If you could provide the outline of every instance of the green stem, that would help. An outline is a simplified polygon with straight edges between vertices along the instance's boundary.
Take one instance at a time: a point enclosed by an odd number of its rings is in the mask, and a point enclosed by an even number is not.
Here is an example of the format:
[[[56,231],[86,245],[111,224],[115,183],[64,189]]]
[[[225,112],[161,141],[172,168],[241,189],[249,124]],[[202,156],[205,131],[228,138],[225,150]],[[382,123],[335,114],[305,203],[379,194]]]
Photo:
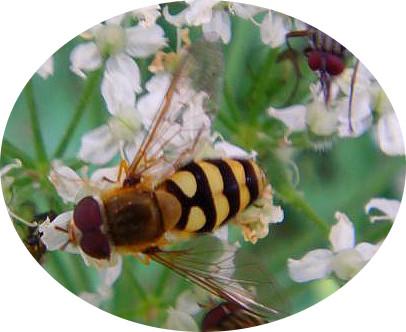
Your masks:
[[[224,88],[224,99],[232,117],[237,122],[240,117],[240,111],[238,106],[235,101],[235,98],[232,91],[230,84],[226,83],[225,81]]]
[[[233,133],[236,132],[236,127],[234,121],[233,121],[226,116],[223,112],[219,112],[217,116],[217,121],[218,121],[226,128],[231,132]]]
[[[307,203],[302,197],[302,196],[295,191],[291,186],[287,187],[283,189],[277,193],[281,199],[285,202],[289,204],[296,210],[304,215],[308,219],[314,223],[322,233],[328,235],[330,230],[330,225],[317,215],[317,213]]]
[[[167,281],[171,273],[169,269],[165,268],[161,273],[160,278],[159,278],[155,292],[155,296],[158,298],[160,298],[164,290],[164,289],[167,285]]]
[[[125,267],[125,268],[128,274],[129,272],[132,278],[131,277],[132,280],[131,281],[132,285],[137,292],[141,300],[145,301],[148,299],[148,295],[145,290],[139,282],[137,277],[136,274],[136,270],[133,265],[130,269],[126,264]]]
[[[65,152],[72,137],[87,107],[93,93],[96,87],[102,72],[101,70],[97,70],[97,71],[90,73],[87,78],[86,85],[76,107],[72,118],[67,128],[54,153],[54,159],[61,158]]]
[[[24,152],[18,148],[5,138],[4,137],[2,144],[2,156],[5,156],[19,159],[26,168],[34,168],[35,164],[31,157],[29,156]]]
[[[24,90],[27,106],[29,110],[30,115],[30,119],[34,138],[34,145],[38,161],[41,163],[47,163],[47,156],[44,143],[43,138],[41,134],[41,130],[38,115],[38,110],[35,101],[33,85],[31,79],[27,84]]]
[[[309,204],[303,199],[302,195],[298,193],[292,184],[286,172],[287,167],[276,155],[271,152],[268,152],[264,155],[265,161],[264,165],[268,165],[267,173],[268,173],[271,183],[277,195],[286,203],[299,212],[313,223],[323,234],[328,235],[330,229],[330,225],[317,215],[317,214]]]

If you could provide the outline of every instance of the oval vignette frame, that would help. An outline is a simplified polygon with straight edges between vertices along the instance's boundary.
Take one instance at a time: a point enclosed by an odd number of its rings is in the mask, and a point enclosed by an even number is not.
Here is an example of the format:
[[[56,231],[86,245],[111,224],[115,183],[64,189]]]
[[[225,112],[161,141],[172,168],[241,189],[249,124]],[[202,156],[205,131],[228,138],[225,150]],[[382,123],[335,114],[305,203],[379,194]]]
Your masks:
[[[323,306],[320,304],[315,308],[313,309],[317,310],[319,306]],[[361,274],[361,276],[356,279],[360,279],[362,276]],[[142,326],[142,328],[148,328],[143,326]],[[395,229],[399,227],[395,226]],[[391,232],[392,235],[395,232]],[[354,280],[351,284],[356,281]],[[348,285],[347,285],[346,288],[350,286]],[[278,325],[280,324],[275,324],[275,326]],[[362,59],[363,59],[362,55],[361,58]],[[106,320],[110,320],[108,319],[110,318],[106,319]],[[385,244],[384,248],[386,246]],[[369,270],[371,268],[370,266]],[[342,293],[342,291],[339,292]],[[370,264],[373,265],[375,264]],[[338,30],[337,28],[336,30]],[[401,116],[400,114],[399,116]],[[390,242],[389,240],[388,242]],[[331,300],[333,300],[332,298]],[[398,218],[399,220],[399,217]]]

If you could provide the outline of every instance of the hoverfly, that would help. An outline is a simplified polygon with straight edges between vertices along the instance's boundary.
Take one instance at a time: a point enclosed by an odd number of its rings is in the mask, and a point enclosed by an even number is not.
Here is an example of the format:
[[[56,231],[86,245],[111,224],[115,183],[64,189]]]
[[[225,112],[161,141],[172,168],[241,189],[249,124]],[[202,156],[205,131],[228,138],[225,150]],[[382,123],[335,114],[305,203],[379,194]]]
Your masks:
[[[303,30],[291,31],[286,34],[286,43],[290,53],[296,54],[290,42],[290,38],[307,38],[308,45],[303,52],[307,59],[307,63],[309,68],[318,75],[325,103],[328,104],[331,97],[331,84],[334,78],[342,74],[346,66],[347,58],[351,55],[346,48],[331,37],[310,25],[307,25],[307,29]],[[348,108],[348,115],[350,131],[353,132],[351,117],[353,94],[354,96],[354,86],[356,81],[356,77],[360,61],[356,59],[353,73],[351,78]],[[298,79],[300,78],[300,68],[294,58],[294,66]],[[296,93],[299,81],[297,79],[292,95]]]
[[[279,311],[257,299],[259,288],[270,284],[257,282],[255,274],[260,272],[250,264],[240,263],[236,247],[211,235],[215,231],[261,196],[267,184],[265,174],[254,160],[239,158],[196,159],[196,155],[209,138],[211,122],[216,106],[215,96],[221,83],[223,55],[219,45],[205,42],[197,42],[183,51],[162,102],[144,138],[131,162],[121,161],[116,185],[96,195],[84,196],[74,208],[73,217],[66,231],[69,235],[69,243],[77,246],[88,258],[101,262],[108,262],[115,255],[142,255],[167,267],[183,277],[226,301],[240,306],[253,315],[264,317],[281,315]],[[186,116],[188,102],[178,97],[186,88],[201,92],[196,98],[204,97],[201,113]],[[251,271],[243,276],[241,271]],[[180,246],[168,249],[168,245]],[[188,240],[179,242],[179,237]]]

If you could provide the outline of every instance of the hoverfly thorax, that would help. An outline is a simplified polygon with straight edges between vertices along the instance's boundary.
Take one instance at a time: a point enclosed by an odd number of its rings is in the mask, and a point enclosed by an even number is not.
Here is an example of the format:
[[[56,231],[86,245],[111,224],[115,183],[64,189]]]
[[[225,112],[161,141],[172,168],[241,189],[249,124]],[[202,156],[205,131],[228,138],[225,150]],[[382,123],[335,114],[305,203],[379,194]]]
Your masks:
[[[109,259],[111,254],[111,247],[105,228],[104,215],[101,204],[98,199],[92,196],[86,196],[79,201],[74,210],[73,217],[73,224],[78,243],[83,252],[89,256],[96,259]]]
[[[139,247],[141,251],[147,245],[153,243],[160,238],[165,231],[160,212],[154,193],[150,192],[142,192],[135,186],[117,189],[104,193],[102,197],[106,219],[106,225],[110,239],[113,244],[119,251],[121,247]]]

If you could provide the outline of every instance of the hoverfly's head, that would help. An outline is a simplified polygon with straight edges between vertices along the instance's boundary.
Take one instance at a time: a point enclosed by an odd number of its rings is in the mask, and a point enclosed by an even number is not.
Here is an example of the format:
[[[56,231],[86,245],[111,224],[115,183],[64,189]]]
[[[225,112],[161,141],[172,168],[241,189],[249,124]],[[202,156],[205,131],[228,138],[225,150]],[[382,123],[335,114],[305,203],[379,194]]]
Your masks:
[[[94,196],[86,196],[79,201],[74,209],[73,216],[73,224],[77,239],[78,245],[85,254],[95,259],[109,259],[111,254],[111,248],[109,240],[104,230],[104,216],[101,202]]]

